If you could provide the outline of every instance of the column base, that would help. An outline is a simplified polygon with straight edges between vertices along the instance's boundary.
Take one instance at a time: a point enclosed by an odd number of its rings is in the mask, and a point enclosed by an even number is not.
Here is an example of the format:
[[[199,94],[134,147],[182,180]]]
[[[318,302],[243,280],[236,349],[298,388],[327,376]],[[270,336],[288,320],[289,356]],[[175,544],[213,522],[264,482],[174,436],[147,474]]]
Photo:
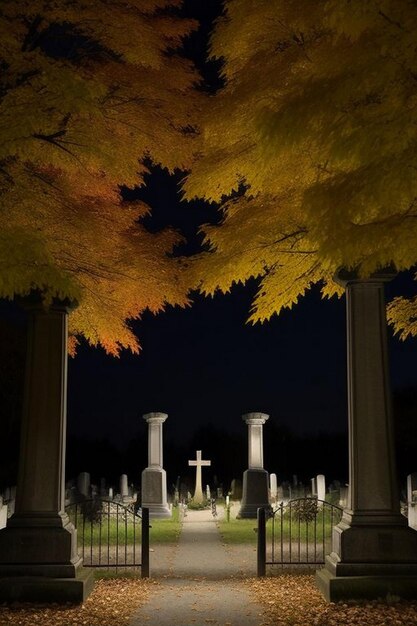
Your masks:
[[[237,518],[246,519],[257,519],[257,509],[263,507],[272,512],[272,508],[269,503],[268,490],[268,472],[263,469],[248,469],[243,474],[243,488],[241,506]]]
[[[356,525],[349,526],[345,517],[333,530],[333,552],[326,557],[325,567],[316,573],[316,584],[327,601],[371,599],[383,599],[393,595],[402,598],[417,598],[417,532],[404,525],[403,520],[398,517],[396,524]]]
[[[0,575],[42,575],[46,576],[72,578],[76,576],[76,571],[82,562],[77,552],[76,528],[68,521],[65,526],[58,527],[55,516],[50,520],[46,519],[43,526],[33,520],[32,526],[28,517],[21,520],[17,517],[10,519],[10,525],[0,531]]]
[[[386,600],[393,596],[397,596],[404,599],[413,599],[417,598],[417,572],[415,576],[399,575],[395,573],[388,575],[338,576],[334,575],[326,567],[316,572],[316,585],[324,597],[329,602],[334,602],[350,600],[373,599],[381,599]]]
[[[166,477],[166,472],[161,468],[146,468],[142,473],[141,481],[142,489],[142,499],[141,506],[149,508],[149,515],[150,519],[161,518],[170,518],[172,514],[169,508],[167,500]]]
[[[72,603],[80,603],[84,602],[93,589],[94,583],[94,571],[81,568],[77,572],[75,578],[51,578],[47,576],[13,576],[5,578],[0,577],[0,603],[26,602],[59,603],[59,604]]]

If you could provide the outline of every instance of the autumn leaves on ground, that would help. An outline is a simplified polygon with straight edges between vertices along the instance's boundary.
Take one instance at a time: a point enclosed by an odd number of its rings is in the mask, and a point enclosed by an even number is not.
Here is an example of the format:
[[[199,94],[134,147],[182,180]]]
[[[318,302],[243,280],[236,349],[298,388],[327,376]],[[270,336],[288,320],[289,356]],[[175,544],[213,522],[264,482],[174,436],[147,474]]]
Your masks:
[[[395,597],[388,602],[340,603],[326,603],[316,588],[313,575],[282,575],[272,578],[254,579],[241,583],[249,587],[253,600],[260,602],[264,608],[264,613],[259,626],[350,626],[354,624],[358,626],[417,626],[417,602],[396,602]],[[158,582],[129,578],[114,579],[98,581],[92,594],[82,606],[69,606],[59,607],[55,605],[40,607],[28,606],[0,607],[0,626],[31,626],[35,624],[41,626],[127,626],[134,613],[147,599]],[[184,624],[194,620],[184,616]]]

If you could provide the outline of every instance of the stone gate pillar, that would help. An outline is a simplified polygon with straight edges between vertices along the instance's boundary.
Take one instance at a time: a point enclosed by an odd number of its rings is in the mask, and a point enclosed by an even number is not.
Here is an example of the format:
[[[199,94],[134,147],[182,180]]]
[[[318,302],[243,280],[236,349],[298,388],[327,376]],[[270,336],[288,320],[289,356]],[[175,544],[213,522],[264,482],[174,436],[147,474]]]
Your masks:
[[[93,572],[81,569],[82,561],[77,552],[76,531],[64,509],[65,487],[66,405],[67,381],[67,321],[70,305],[68,301],[56,301],[46,310],[38,294],[34,294],[23,302],[28,312],[28,341],[19,463],[15,513],[10,519],[6,528],[0,531],[0,601],[83,601],[93,587]]]
[[[166,473],[163,467],[163,449],[162,426],[168,417],[167,413],[154,412],[143,415],[143,419],[148,423],[148,467],[142,473],[141,481],[142,503],[142,507],[149,507],[149,514],[151,518],[162,518],[171,517],[171,512],[168,505],[167,498]]]
[[[268,493],[268,473],[263,467],[263,426],[269,418],[269,415],[258,412],[243,414],[242,418],[248,426],[248,468],[243,475],[243,488],[241,506],[238,516],[240,518],[257,518],[257,508],[262,507],[270,509]]]
[[[349,499],[340,524],[333,529],[332,552],[326,559],[326,566],[316,574],[317,584],[327,600],[336,601],[340,599],[385,597],[389,593],[403,597],[417,597],[417,532],[407,527],[407,519],[401,515],[395,461],[387,347],[387,336],[384,291],[384,283],[394,277],[394,273],[380,271],[367,279],[361,279],[354,273],[340,270],[335,279],[346,288],[347,324],[349,449]]]

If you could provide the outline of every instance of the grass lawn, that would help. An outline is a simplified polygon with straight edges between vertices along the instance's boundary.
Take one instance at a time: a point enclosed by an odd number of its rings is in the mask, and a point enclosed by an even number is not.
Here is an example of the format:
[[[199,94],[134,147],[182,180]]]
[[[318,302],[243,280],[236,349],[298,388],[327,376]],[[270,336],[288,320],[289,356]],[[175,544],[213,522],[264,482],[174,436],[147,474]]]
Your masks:
[[[103,516],[101,524],[98,522],[93,523],[78,514],[77,520],[72,519],[77,528],[78,545],[80,548],[83,544],[97,546],[106,544],[115,545],[118,539],[119,545],[130,544],[140,544],[141,540],[141,519],[129,513],[124,520],[121,515],[118,519],[110,518]],[[173,543],[177,542],[181,528],[178,509],[174,507],[172,518],[150,520],[150,544],[157,543]]]

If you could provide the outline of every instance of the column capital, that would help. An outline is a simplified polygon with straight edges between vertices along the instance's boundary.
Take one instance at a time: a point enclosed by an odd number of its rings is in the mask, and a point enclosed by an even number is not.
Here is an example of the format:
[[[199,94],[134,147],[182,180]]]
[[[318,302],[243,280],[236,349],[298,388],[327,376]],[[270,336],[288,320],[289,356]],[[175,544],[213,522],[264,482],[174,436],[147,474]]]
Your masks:
[[[152,412],[145,414],[142,416],[145,421],[149,424],[153,423],[157,423],[161,424],[165,422],[168,417],[168,414],[160,412]]]
[[[358,269],[348,269],[344,267],[339,268],[335,273],[333,278],[336,283],[346,288],[350,284],[355,283],[359,284],[374,283],[383,283],[388,282],[394,279],[398,273],[393,265],[390,265],[373,273],[366,277],[361,277],[359,273]]]
[[[242,415],[242,420],[246,422],[249,425],[263,425],[269,419],[269,415],[261,412],[251,412]]]
[[[46,313],[56,311],[60,311],[69,313],[78,307],[78,301],[74,299],[53,297],[48,304],[45,301],[45,296],[41,290],[32,290],[26,295],[16,295],[14,301],[22,308],[28,312],[35,311],[44,312]]]

